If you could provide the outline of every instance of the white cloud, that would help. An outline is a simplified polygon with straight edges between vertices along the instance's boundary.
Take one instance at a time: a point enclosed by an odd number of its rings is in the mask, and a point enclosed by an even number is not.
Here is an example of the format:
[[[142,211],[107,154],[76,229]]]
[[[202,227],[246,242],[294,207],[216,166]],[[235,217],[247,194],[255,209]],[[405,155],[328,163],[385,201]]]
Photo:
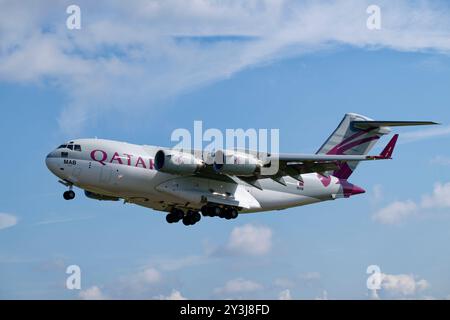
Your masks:
[[[74,222],[92,219],[96,217],[93,216],[89,216],[85,217],[78,217],[70,218],[56,219],[52,219],[40,221],[35,224],[36,225],[44,225],[61,223]]]
[[[416,202],[411,200],[394,202],[376,212],[372,217],[374,220],[383,224],[397,224],[410,217],[424,210],[441,209],[450,208],[450,183],[436,183],[432,193],[423,195],[421,201]]]
[[[146,267],[146,268],[135,273],[121,277],[116,285],[114,289],[118,295],[126,295],[127,298],[132,297],[136,297],[140,298],[145,297],[150,297],[154,295],[164,284],[163,277],[161,273],[156,268],[152,267]]]
[[[301,289],[310,288],[308,289],[321,287],[321,273],[314,271],[310,271],[312,272],[307,272],[298,274],[290,278],[285,277],[275,278],[273,282],[274,288],[283,289],[280,294],[285,292],[286,290],[289,291],[295,288],[303,288]]]
[[[162,278],[160,272],[157,270],[153,268],[148,268],[144,270],[137,275],[137,278],[143,282],[149,284],[153,284],[157,283],[162,280],[160,279]]]
[[[436,156],[430,160],[430,163],[433,164],[441,165],[445,166],[449,166],[450,164],[450,159],[449,157],[441,156]]]
[[[167,296],[159,295],[161,296],[156,297],[156,299],[163,300],[187,300],[180,292],[180,291],[173,289],[171,293]]]
[[[85,290],[80,291],[79,296],[81,299],[86,300],[104,300],[108,298],[102,293],[102,292],[100,288],[96,286],[92,286]]]
[[[426,289],[429,287],[429,283],[423,279],[417,280],[415,276],[413,275],[402,274],[396,275],[382,274],[382,278],[381,287],[389,294],[393,296],[411,296],[416,294],[421,291]]]
[[[424,195],[422,199],[421,206],[426,209],[431,208],[450,208],[450,183],[443,184],[439,183],[436,183],[432,195]]]
[[[223,287],[217,288],[213,291],[217,294],[237,294],[242,293],[253,292],[258,291],[263,289],[262,285],[256,282],[250,280],[246,280],[242,278],[236,278],[238,279],[229,280]]]
[[[247,225],[236,227],[232,230],[227,247],[227,251],[234,254],[253,255],[257,256],[260,255],[264,255],[270,252],[272,245],[272,232],[270,228],[263,226],[258,226],[247,224]]]
[[[450,135],[450,126],[447,126],[443,127],[438,127],[410,132],[409,132],[402,134],[401,144],[402,143],[408,143],[418,141],[425,140],[437,137],[442,137]]]
[[[289,279],[285,278],[278,278],[274,280],[274,285],[281,288],[293,288],[295,286],[295,282]]]
[[[156,268],[147,266],[147,267],[141,269],[121,276],[109,283],[105,284],[101,287],[97,286],[93,286],[80,292],[78,296],[82,299],[146,299],[177,300],[186,299],[179,291],[174,289],[171,291],[168,290],[175,287],[173,279],[168,279]],[[171,292],[167,296],[160,294],[162,292]]]
[[[381,202],[383,198],[383,189],[382,185],[378,184],[377,184],[373,186],[371,197],[371,202],[375,204]]]
[[[321,296],[315,298],[315,300],[328,300],[328,292],[325,290],[323,290]]]
[[[281,300],[292,300],[292,297],[289,289],[288,289],[281,291],[279,294],[278,299]]]
[[[409,200],[407,201],[396,201],[385,207],[376,212],[373,216],[374,220],[383,224],[397,224],[406,218],[416,213],[418,209],[418,207],[415,202]]]
[[[195,266],[206,264],[211,262],[210,257],[206,255],[189,255],[189,256],[173,258],[169,259],[166,258],[162,259],[152,259],[153,263],[162,271],[174,271],[184,269]]]
[[[11,214],[4,213],[0,213],[0,230],[3,229],[5,229],[13,226],[17,224],[18,220],[17,217]]]
[[[206,0],[187,2],[183,0],[149,1],[140,0],[129,2],[117,1],[78,1],[82,16],[82,30],[67,31],[64,20],[65,6],[51,1],[10,1],[2,1],[0,17],[0,80],[12,82],[50,83],[67,93],[68,102],[60,119],[60,126],[67,130],[77,130],[88,121],[94,121],[97,114],[113,111],[129,112],[130,108],[148,110],[166,98],[230,76],[242,69],[294,55],[298,55],[339,45],[348,45],[363,48],[389,48],[402,51],[432,50],[446,53],[450,52],[450,27],[448,7],[436,3],[380,0],[376,3],[382,8],[382,29],[374,32],[366,28],[367,8],[372,1],[353,0],[333,2],[326,1],[264,0],[241,1],[237,0],[222,1]]]
[[[319,280],[321,277],[320,273],[315,271],[311,272],[307,272],[300,275],[300,278],[303,280]]]

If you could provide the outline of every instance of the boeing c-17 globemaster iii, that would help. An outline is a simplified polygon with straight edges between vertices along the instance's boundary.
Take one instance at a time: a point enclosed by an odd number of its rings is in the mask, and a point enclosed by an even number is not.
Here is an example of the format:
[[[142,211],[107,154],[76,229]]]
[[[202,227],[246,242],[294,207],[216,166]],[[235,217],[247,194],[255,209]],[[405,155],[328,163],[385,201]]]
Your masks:
[[[267,154],[263,157],[258,154],[239,150],[219,150],[206,159],[193,151],[186,151],[100,139],[75,139],[63,144],[48,154],[46,164],[49,170],[58,177],[60,182],[69,189],[62,194],[67,201],[75,198],[74,186],[83,189],[86,196],[93,199],[116,201],[120,200],[167,213],[166,220],[170,223],[182,222],[186,225],[192,225],[200,221],[201,216],[235,219],[241,214],[278,210],[342,198],[346,198],[366,192],[362,188],[350,183],[349,179],[361,161],[390,159],[399,135],[394,135],[387,145],[379,155],[367,155],[382,136],[390,133],[390,127],[402,126],[431,125],[437,123],[426,121],[374,121],[364,116],[348,113],[336,129],[315,154]],[[269,174],[265,174],[265,168],[270,167],[275,160],[278,168]]]

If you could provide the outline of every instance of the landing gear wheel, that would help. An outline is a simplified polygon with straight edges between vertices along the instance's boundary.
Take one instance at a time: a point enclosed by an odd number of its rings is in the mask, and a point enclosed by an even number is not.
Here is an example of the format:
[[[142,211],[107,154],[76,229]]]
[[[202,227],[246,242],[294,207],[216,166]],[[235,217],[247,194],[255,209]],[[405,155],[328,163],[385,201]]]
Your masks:
[[[184,214],[183,210],[177,209],[179,210],[177,210],[173,213],[175,218],[176,218],[176,222],[177,222],[183,219],[184,215]]]
[[[71,200],[75,198],[75,192],[71,190],[67,191],[63,193],[63,198],[66,200]]]
[[[196,211],[189,210],[186,214],[186,215],[183,219],[183,224],[187,226],[189,225],[193,225],[196,223],[200,221],[201,217],[200,213]]]
[[[209,213],[209,207],[206,205],[205,205],[201,208],[201,212],[204,217],[206,216],[210,216]]]
[[[228,210],[228,214],[231,219],[236,219],[238,216],[238,212],[235,208],[231,208]]]
[[[206,212],[206,215],[212,217],[219,216],[219,215],[222,210],[220,207],[216,206],[208,205],[210,206],[204,206],[202,209],[202,213],[205,212]]]
[[[227,218],[227,213],[225,209],[219,208],[220,211],[219,212],[218,216],[221,218]]]
[[[192,224],[192,222],[190,218],[191,217],[185,216],[182,220],[183,224],[186,226],[188,226]]]
[[[192,219],[194,223],[196,223],[200,221],[201,217],[201,216],[198,212],[194,212],[192,216]]]
[[[180,221],[184,217],[184,213],[182,210],[174,208],[166,216],[166,221],[169,223],[176,223]]]
[[[170,213],[166,215],[166,221],[169,223],[173,223],[175,222],[174,217],[171,213]]]

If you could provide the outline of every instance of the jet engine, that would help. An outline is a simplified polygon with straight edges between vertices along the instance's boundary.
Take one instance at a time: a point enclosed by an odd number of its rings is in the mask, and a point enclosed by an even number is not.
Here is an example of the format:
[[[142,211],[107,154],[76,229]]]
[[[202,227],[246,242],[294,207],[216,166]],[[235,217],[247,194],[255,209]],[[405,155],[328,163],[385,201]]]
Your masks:
[[[110,201],[117,201],[120,199],[117,197],[109,196],[95,193],[85,190],[84,192],[86,197],[97,200]]]
[[[223,151],[219,150],[215,152],[215,157],[213,166],[215,171],[219,173],[240,176],[252,176],[260,172],[262,165],[262,161],[253,155],[252,154],[229,151]]]
[[[170,150],[159,150],[155,155],[155,168],[159,171],[167,173],[176,174],[192,174],[198,171],[205,166],[204,161],[197,158],[190,153],[183,152]]]

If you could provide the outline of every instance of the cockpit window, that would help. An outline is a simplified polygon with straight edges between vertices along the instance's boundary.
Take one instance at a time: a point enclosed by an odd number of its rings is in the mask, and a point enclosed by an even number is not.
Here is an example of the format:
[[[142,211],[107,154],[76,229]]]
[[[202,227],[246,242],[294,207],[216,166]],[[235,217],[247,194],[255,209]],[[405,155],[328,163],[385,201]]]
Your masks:
[[[60,145],[57,149],[63,149],[68,148],[68,149],[80,152],[82,151],[81,145],[77,144],[69,143],[71,144],[64,144]]]

